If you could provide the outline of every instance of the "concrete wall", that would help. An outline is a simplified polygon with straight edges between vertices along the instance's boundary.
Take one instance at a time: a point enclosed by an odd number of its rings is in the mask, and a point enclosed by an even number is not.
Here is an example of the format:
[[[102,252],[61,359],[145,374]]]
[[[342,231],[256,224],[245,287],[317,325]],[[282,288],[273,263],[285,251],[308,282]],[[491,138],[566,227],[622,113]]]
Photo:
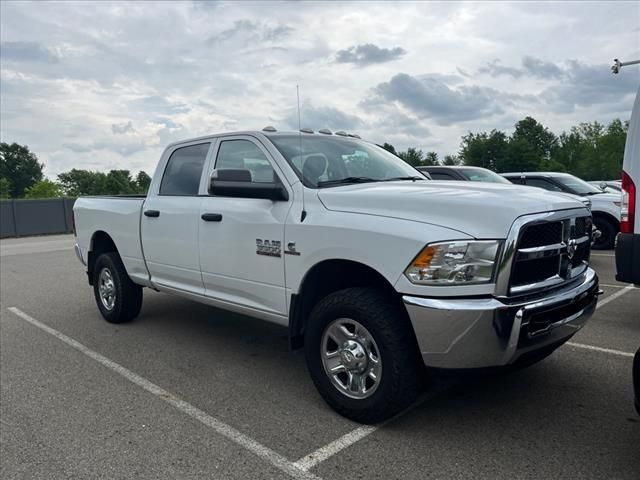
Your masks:
[[[0,238],[11,237],[48,234],[72,233],[73,229],[72,222],[72,208],[76,198],[56,198],[52,199],[46,199],[28,200],[24,199],[14,200],[0,200]]]

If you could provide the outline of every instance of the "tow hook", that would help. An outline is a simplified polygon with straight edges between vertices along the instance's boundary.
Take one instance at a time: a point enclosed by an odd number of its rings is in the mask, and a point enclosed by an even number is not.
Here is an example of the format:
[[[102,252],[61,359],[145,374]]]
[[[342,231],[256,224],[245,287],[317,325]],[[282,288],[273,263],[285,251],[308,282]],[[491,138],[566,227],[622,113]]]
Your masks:
[[[592,244],[599,238],[601,237],[602,233],[600,230],[597,229],[592,232]]]

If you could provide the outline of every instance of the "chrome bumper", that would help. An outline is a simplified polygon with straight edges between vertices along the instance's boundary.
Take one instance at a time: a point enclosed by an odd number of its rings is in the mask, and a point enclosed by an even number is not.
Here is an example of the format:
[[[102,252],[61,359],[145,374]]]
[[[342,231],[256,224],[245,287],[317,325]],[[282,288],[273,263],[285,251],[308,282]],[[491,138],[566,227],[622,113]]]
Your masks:
[[[514,300],[493,298],[460,299],[430,298],[403,296],[403,300],[411,320],[425,365],[433,367],[461,369],[500,366],[512,363],[525,353],[537,350],[546,346],[566,341],[581,328],[594,311],[599,293],[598,278],[594,270],[588,267],[580,283],[554,293],[549,296],[530,300]]]
[[[83,258],[81,250],[78,244],[76,243],[74,243],[74,250],[77,257],[81,263],[85,266],[86,266],[86,263]]]

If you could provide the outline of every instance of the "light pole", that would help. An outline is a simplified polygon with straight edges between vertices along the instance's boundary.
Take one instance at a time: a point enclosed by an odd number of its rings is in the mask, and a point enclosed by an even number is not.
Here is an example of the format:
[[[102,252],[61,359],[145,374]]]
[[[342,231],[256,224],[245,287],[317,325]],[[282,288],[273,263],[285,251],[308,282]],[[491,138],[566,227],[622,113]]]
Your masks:
[[[640,60],[629,61],[627,62],[622,62],[618,59],[614,59],[614,63],[612,67],[611,68],[613,74],[618,74],[620,70],[623,66],[627,66],[636,64],[640,64]]]

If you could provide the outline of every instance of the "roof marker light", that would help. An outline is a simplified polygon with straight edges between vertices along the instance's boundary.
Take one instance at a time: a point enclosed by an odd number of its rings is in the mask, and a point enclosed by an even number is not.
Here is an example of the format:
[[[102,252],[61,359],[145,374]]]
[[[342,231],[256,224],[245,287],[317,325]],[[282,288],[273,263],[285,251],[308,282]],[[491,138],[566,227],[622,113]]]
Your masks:
[[[315,132],[312,129],[308,128],[302,128],[301,130],[300,128],[300,132],[304,133],[308,133],[312,134]]]
[[[269,132],[275,132],[277,131],[275,127],[268,125],[270,126],[265,126],[262,130],[262,131]]]
[[[335,131],[335,135],[344,136],[348,136],[348,134],[344,131],[337,131],[336,133]]]
[[[317,131],[319,132],[318,133],[329,135],[332,135],[332,132],[328,129],[321,129]]]

